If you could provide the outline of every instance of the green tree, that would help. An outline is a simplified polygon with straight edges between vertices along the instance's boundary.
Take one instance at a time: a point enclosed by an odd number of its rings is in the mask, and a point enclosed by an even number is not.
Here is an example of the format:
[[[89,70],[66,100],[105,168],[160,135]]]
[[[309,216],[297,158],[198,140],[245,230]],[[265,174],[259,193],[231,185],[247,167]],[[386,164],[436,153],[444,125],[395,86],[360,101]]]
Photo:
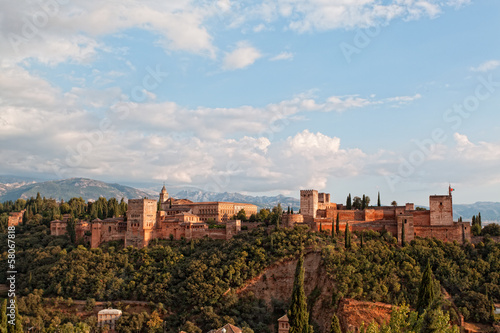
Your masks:
[[[340,233],[340,223],[339,214],[337,211],[336,222],[336,234],[339,235]]]
[[[380,207],[381,206],[380,193],[381,192],[378,192],[377,205],[378,206]]]
[[[428,262],[425,270],[422,276],[418,292],[418,296],[417,301],[416,308],[419,313],[422,313],[431,306],[431,304],[435,301],[436,297],[435,284],[431,269],[430,262]]]
[[[351,210],[352,208],[352,204],[351,195],[349,192],[349,194],[346,201],[346,208],[347,210]]]
[[[345,229],[345,248],[348,249],[351,247],[351,234],[349,228],[349,224],[347,221]]]
[[[244,209],[242,209],[238,212],[237,217],[237,219],[242,221],[246,221],[247,220],[246,213]]]
[[[362,209],[363,201],[360,197],[356,196],[355,196],[352,201],[352,207],[356,209]]]
[[[361,206],[361,208],[363,211],[366,207],[366,196],[367,195],[363,194]]]
[[[331,333],[342,333],[339,320],[336,314],[335,313],[332,317],[330,332]]]
[[[290,312],[290,333],[312,333],[312,329],[309,324],[309,314],[307,308],[307,303],[304,288],[304,280],[303,255],[302,252],[297,263],[291,301]]]
[[[401,243],[402,246],[405,246],[405,223],[406,225],[405,221],[402,221],[402,228]]]
[[[71,215],[68,220],[66,229],[67,229],[68,234],[70,237],[70,239],[71,243],[75,244],[76,242],[76,227],[75,218]]]

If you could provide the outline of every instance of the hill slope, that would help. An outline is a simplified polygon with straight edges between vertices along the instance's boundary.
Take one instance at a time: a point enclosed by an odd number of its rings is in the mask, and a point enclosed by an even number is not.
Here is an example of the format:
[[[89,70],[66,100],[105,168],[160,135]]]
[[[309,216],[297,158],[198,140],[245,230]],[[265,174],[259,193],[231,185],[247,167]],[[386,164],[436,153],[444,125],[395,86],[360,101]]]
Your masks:
[[[43,197],[68,200],[73,197],[81,197],[85,200],[91,199],[96,200],[101,196],[108,199],[113,197],[119,199],[123,198],[127,199],[147,197],[148,193],[130,187],[117,184],[111,184],[95,180],[82,178],[73,178],[69,179],[27,184],[19,187],[7,190],[0,195],[0,201],[13,200],[17,200],[18,198],[27,199],[31,197],[36,197],[38,191]]]

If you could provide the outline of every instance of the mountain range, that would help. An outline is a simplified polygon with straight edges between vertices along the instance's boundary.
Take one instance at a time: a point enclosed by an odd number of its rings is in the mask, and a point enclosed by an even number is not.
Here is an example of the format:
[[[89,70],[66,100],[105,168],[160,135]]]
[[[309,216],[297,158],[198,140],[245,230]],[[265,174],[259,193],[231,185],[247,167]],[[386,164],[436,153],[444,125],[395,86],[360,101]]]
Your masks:
[[[113,197],[120,199],[142,198],[147,197],[153,199],[158,199],[159,189],[154,188],[140,189],[124,185],[108,183],[96,180],[83,178],[74,178],[62,180],[45,181],[41,182],[36,179],[11,176],[0,176],[0,202],[10,200],[14,201],[19,198],[26,199],[36,196],[39,191],[42,196],[67,200],[73,197],[81,197],[85,200],[96,200],[101,196],[109,199]],[[208,192],[195,188],[169,186],[170,193],[173,197],[188,199],[195,202],[218,201],[250,203],[262,208],[271,208],[280,203],[285,211],[289,205],[297,213],[301,205],[299,199],[282,195],[272,196],[253,196],[236,193],[223,192],[225,193]],[[461,215],[465,221],[470,221],[472,216],[481,212],[482,221],[500,222],[500,202],[477,202],[473,204],[454,204],[454,216],[456,220]]]

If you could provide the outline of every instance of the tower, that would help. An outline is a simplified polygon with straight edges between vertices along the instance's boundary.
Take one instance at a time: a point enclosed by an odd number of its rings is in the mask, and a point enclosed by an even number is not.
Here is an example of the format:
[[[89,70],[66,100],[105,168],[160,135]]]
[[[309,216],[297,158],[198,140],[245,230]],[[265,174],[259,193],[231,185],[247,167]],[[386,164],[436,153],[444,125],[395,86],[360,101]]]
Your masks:
[[[300,207],[302,215],[305,216],[309,217],[316,218],[316,216],[318,208],[318,191],[316,190],[301,190],[300,193]]]
[[[164,203],[168,200],[169,196],[169,195],[166,189],[165,185],[163,185],[163,187],[160,193],[160,205]]]

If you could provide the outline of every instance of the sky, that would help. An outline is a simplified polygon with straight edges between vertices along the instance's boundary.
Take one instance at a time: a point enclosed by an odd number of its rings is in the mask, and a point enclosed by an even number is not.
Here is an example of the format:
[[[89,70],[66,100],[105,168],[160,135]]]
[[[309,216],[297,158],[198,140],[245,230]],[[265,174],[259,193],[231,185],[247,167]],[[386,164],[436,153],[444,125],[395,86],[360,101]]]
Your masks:
[[[59,179],[85,177],[126,184],[151,183],[197,187],[207,191],[273,195],[278,193],[298,197],[300,189],[313,189],[331,193],[334,202],[344,202],[347,194],[370,196],[374,202],[379,191],[383,204],[411,202],[426,205],[429,194],[447,194],[449,183],[454,189],[454,203],[500,200],[500,2],[495,0],[356,0],[172,1],[32,0],[0,1],[0,174]]]

